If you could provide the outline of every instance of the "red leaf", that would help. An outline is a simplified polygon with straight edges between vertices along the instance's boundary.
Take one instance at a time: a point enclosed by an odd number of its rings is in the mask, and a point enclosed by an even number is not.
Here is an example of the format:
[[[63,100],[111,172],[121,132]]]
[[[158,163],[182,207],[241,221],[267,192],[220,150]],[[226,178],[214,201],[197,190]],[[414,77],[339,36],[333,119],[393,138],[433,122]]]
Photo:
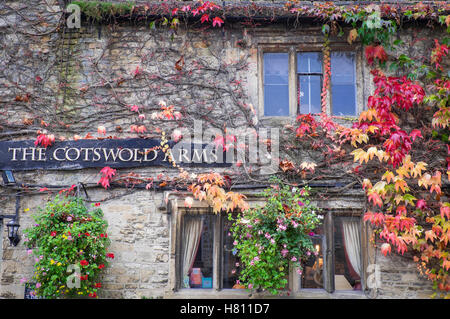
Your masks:
[[[427,208],[427,204],[425,200],[423,199],[421,199],[417,201],[416,206],[419,209],[423,210]]]
[[[213,26],[214,28],[217,24],[220,28],[221,26],[224,22],[220,17],[214,17],[213,20]]]
[[[414,140],[418,137],[423,138],[420,130],[416,129],[415,129],[411,131],[410,136],[413,142],[414,141],[416,141]]]
[[[201,23],[208,22],[209,20],[209,15],[207,14],[203,14],[201,18]]]

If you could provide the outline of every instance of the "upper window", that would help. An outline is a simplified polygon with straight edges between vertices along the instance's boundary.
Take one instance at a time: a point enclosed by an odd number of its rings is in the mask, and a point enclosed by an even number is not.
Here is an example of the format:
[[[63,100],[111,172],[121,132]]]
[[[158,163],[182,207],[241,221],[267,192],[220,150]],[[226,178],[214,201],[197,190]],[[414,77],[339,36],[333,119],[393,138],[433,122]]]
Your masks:
[[[264,56],[264,106],[265,104],[264,112],[266,116],[289,116],[289,53],[266,53]]]
[[[264,116],[288,116],[294,113],[307,114],[316,114],[321,113],[321,98],[324,66],[322,52],[296,52],[295,58],[291,58],[291,53],[285,52],[272,53],[263,53],[263,80]],[[331,114],[338,116],[357,116],[356,97],[356,61],[354,52],[340,51],[333,51],[331,55],[331,71],[330,88],[328,92],[330,99]],[[296,93],[296,101],[292,101],[294,96],[290,93],[294,88]]]

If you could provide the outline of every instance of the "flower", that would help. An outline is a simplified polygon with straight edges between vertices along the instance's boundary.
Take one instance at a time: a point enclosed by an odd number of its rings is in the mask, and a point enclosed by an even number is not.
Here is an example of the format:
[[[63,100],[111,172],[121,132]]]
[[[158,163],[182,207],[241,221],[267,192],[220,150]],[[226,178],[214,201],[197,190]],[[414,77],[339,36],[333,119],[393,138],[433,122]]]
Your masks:
[[[98,295],[94,292],[95,293],[91,293],[90,292],[89,297],[96,298],[97,296]]]
[[[287,249],[283,249],[281,252],[282,256],[285,257],[286,257],[286,256],[289,251]]]
[[[106,266],[103,264],[101,264],[97,267],[100,269],[104,268]]]
[[[113,253],[109,253],[105,255],[107,256],[106,257],[113,259],[114,258],[114,254]]]
[[[89,265],[89,262],[86,260],[81,260],[80,263],[81,266],[85,266]]]
[[[56,236],[57,232],[56,234],[56,231],[52,231],[50,235],[53,237]]]
[[[302,207],[303,205],[304,207],[304,203],[302,201],[298,201],[298,205]]]
[[[315,236],[315,233],[311,231],[310,233],[309,231],[309,236]]]
[[[294,255],[291,259],[291,261],[295,261],[293,262],[297,261],[297,259]]]
[[[39,283],[36,283],[36,286],[34,287],[39,288],[41,287],[41,283],[37,282]]]
[[[102,284],[101,286],[101,283],[95,283],[94,287],[97,288],[101,288]]]

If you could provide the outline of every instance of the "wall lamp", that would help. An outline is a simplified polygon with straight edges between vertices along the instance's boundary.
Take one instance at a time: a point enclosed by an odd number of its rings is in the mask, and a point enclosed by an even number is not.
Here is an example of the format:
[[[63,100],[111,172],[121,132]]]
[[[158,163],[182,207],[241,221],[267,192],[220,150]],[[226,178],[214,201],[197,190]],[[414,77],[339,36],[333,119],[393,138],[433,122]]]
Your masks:
[[[18,246],[17,245],[20,241],[20,235],[18,234],[18,230],[20,226],[20,224],[15,220],[17,219],[12,219],[11,221],[7,223],[8,235],[8,239],[10,240],[10,244],[14,246]]]
[[[15,215],[0,215],[0,218],[8,218],[12,220],[6,224],[7,228],[8,238],[10,242],[11,246],[15,246],[19,243],[21,238],[18,232],[19,227],[20,227],[19,221],[20,199],[20,195],[18,191],[16,194],[16,210]]]
[[[12,171],[8,170],[4,171],[2,171],[2,175],[3,181],[5,185],[11,185],[16,184],[16,180],[15,179]]]

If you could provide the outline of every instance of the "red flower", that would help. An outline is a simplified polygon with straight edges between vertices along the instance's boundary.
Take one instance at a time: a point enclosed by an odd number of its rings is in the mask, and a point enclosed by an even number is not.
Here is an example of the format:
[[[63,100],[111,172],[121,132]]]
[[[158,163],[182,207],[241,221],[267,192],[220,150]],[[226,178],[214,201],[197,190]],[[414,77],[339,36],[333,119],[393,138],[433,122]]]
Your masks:
[[[97,267],[100,269],[104,268],[106,266],[103,264],[101,264]]]
[[[84,260],[82,260],[81,262],[80,260],[80,265],[85,266],[89,265],[88,261]]]
[[[85,276],[80,276],[80,279],[83,280],[87,280],[88,279],[88,275],[83,275]]]
[[[57,233],[54,231],[52,231],[50,235],[54,237],[54,235],[55,237]]]
[[[85,233],[86,236],[90,236],[90,234],[89,233]]]
[[[100,234],[100,237],[102,238],[106,238],[109,236],[106,234],[102,234],[104,233]]]
[[[91,293],[90,292],[89,297],[96,298],[97,296],[98,295],[94,292],[95,293]]]
[[[100,203],[95,203],[96,208],[97,207],[100,206]]]
[[[112,253],[108,253],[107,255],[106,253],[106,257],[114,259],[112,258],[114,258],[114,254]]]
[[[94,287],[97,288],[101,288],[101,283],[95,283]]]

